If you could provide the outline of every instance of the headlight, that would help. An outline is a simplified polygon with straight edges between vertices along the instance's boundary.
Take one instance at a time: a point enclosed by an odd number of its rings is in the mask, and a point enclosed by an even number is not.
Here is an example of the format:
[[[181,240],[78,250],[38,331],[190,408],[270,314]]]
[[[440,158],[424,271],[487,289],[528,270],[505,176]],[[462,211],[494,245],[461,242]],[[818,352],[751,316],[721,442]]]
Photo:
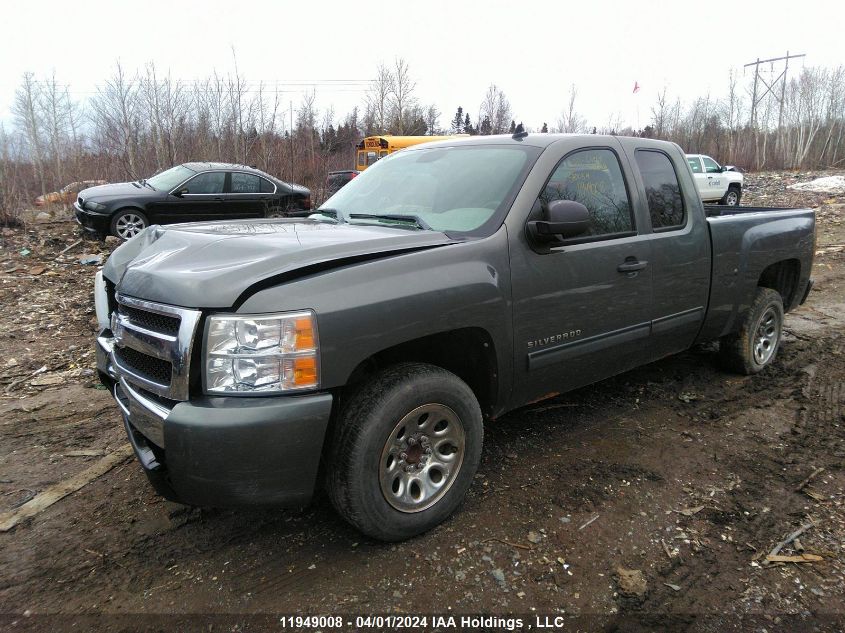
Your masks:
[[[319,383],[318,342],[315,316],[312,311],[268,315],[234,316],[211,316],[208,320],[205,348],[205,388],[208,393],[267,392],[279,392],[317,388]]]
[[[106,209],[106,205],[95,202],[89,201],[84,204],[86,209],[93,211],[101,211]]]

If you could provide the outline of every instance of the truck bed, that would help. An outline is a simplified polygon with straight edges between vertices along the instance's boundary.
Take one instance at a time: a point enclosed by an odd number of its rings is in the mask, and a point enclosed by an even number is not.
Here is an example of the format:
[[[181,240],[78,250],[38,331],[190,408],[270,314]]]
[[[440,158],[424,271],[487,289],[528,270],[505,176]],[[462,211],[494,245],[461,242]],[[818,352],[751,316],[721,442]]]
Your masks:
[[[714,217],[752,213],[772,212],[783,211],[794,211],[797,209],[786,207],[766,207],[744,206],[731,206],[711,204],[705,204],[704,208],[707,217]]]
[[[735,330],[736,325],[746,311],[763,272],[772,263],[789,261],[794,268],[795,291],[790,297],[784,297],[784,308],[788,310],[796,305],[809,278],[813,255],[815,212],[811,209],[704,205],[706,213],[713,253],[711,291],[707,321],[701,333],[702,340],[718,338]]]

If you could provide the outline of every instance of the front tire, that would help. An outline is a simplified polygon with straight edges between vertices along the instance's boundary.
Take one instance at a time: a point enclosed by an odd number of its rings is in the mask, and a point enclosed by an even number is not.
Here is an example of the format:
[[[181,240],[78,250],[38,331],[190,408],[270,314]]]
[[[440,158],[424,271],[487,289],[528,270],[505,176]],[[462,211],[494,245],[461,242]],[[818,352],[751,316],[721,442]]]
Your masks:
[[[730,185],[726,193],[720,201],[720,205],[731,206],[739,206],[740,201],[741,197],[741,191],[740,187],[735,185]]]
[[[135,209],[122,209],[116,212],[111,222],[111,234],[123,240],[128,240],[134,237],[149,225],[149,221],[145,214]]]
[[[483,438],[483,425],[480,407],[471,389],[457,376],[439,367],[418,363],[407,363],[384,370],[362,385],[340,412],[329,453],[327,479],[328,493],[335,508],[346,520],[366,535],[384,541],[404,540],[433,528],[452,514],[461,503],[472,481],[480,460]]]
[[[755,297],[738,332],[722,338],[720,342],[720,355],[723,365],[729,370],[748,375],[758,373],[773,362],[781,341],[784,316],[782,297],[777,291],[768,288],[758,287]]]

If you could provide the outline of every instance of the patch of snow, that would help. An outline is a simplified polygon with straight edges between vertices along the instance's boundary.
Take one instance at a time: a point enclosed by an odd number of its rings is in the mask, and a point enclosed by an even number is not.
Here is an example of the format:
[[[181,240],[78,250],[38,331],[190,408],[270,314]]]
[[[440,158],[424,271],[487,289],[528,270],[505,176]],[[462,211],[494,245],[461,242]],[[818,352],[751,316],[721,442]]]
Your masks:
[[[809,182],[791,185],[789,189],[813,192],[818,193],[845,194],[845,176],[840,175],[832,176],[818,178]]]

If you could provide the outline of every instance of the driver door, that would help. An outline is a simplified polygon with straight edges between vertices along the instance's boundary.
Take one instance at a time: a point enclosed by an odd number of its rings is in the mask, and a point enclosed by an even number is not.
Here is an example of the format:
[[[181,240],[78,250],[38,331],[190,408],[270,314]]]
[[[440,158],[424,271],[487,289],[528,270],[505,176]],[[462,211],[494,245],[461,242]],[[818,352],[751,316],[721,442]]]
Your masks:
[[[570,390],[627,370],[649,361],[650,307],[652,293],[651,242],[640,231],[631,197],[635,193],[633,177],[627,176],[627,161],[619,146],[594,146],[586,139],[582,147],[573,150],[571,141],[562,144],[568,151],[548,174],[545,184],[539,191],[529,219],[541,219],[544,205],[554,199],[574,200],[585,205],[591,217],[588,234],[552,244],[546,252],[533,246],[523,230],[512,236],[511,255],[513,295],[515,399],[524,402]]]
[[[178,187],[167,199],[162,205],[158,215],[170,222],[198,221],[216,219],[221,212],[226,178],[226,171],[210,171],[198,174]]]

